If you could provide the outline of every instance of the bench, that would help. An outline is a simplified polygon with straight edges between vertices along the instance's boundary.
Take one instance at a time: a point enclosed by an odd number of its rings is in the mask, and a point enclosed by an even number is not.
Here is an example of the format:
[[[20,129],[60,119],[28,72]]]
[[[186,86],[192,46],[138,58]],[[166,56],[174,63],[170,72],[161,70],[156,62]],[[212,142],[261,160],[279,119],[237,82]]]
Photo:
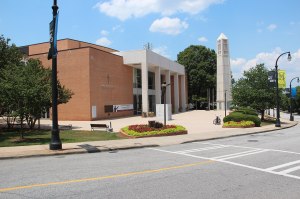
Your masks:
[[[91,128],[91,131],[94,131],[96,127],[97,128],[105,128],[106,131],[108,131],[109,126],[105,124],[90,124]]]

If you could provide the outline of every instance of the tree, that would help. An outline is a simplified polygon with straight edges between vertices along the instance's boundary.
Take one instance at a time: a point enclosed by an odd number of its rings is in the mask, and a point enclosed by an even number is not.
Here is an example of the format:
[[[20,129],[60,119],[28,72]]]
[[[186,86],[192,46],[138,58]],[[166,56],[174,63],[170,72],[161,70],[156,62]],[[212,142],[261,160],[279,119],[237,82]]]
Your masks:
[[[250,107],[260,112],[261,114],[261,120],[264,120],[264,110],[275,107],[276,103],[276,91],[275,87],[270,86],[268,79],[268,71],[263,64],[259,64],[254,67],[248,70],[249,71],[244,71],[243,77],[236,82],[233,86],[232,91],[233,104],[234,104],[240,107]],[[283,95],[280,91],[280,99],[283,99]]]
[[[177,55],[177,62],[185,66],[186,73],[188,81],[188,94],[189,102],[193,101],[192,100],[192,95],[195,98],[207,97],[207,88],[216,88],[216,54],[214,50],[209,49],[204,46],[198,45],[191,45],[183,51]]]
[[[42,113],[43,113],[52,106],[51,99],[52,90],[51,87],[51,69],[47,69],[43,67],[40,61],[36,59],[29,59],[27,63],[19,63],[19,66],[14,65],[10,65],[3,68],[0,72],[0,77],[3,79],[0,83],[0,102],[2,102],[0,106],[5,107],[5,115],[10,120],[7,120],[8,126],[10,122],[14,122],[17,116],[20,118],[22,128],[23,120],[25,120],[30,128],[34,128],[36,121],[41,118]],[[58,82],[58,102],[59,104],[68,102],[73,94],[69,89],[67,89]]]
[[[0,35],[0,69],[7,65],[16,65],[20,62],[22,58],[22,54],[16,46],[15,44],[10,45],[10,39],[6,39],[3,35]]]

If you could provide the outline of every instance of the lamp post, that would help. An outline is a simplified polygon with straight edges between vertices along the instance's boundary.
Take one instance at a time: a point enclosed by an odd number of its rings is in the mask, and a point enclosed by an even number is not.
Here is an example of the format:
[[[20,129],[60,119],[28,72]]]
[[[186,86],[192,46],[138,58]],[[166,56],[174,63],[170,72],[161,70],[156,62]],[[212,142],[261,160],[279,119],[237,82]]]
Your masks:
[[[164,101],[164,126],[166,126],[166,90],[167,86],[171,85],[170,84],[166,84],[166,82],[163,82],[162,86],[161,84],[162,89],[162,93]]]
[[[293,78],[290,82],[290,121],[294,121],[293,113],[292,100],[292,91],[291,84],[294,79],[297,79],[298,84],[299,82],[299,77],[297,77]]]
[[[62,149],[62,145],[59,134],[58,122],[57,103],[58,92],[57,85],[57,58],[55,46],[56,39],[52,38],[51,39],[51,49],[49,49],[53,52],[49,52],[52,54],[52,126],[51,141],[49,145],[50,150],[57,150]],[[57,10],[58,12],[57,0],[54,0],[53,7],[52,5],[53,15],[53,21],[50,23],[54,23],[54,30],[53,30],[52,37],[55,33],[57,24],[55,24],[57,20]]]
[[[290,52],[287,52],[280,54],[276,61],[275,66],[276,83],[276,120],[275,127],[281,127],[280,118],[280,111],[279,98],[279,94],[278,77],[278,67],[277,63],[280,57],[284,55],[284,54],[288,54],[288,61],[292,60],[291,59],[291,57]]]
[[[227,107],[227,100],[226,96],[227,98],[226,94],[227,90],[226,89],[224,94],[225,100],[225,104],[224,105],[225,113],[225,117],[227,115],[226,111]]]

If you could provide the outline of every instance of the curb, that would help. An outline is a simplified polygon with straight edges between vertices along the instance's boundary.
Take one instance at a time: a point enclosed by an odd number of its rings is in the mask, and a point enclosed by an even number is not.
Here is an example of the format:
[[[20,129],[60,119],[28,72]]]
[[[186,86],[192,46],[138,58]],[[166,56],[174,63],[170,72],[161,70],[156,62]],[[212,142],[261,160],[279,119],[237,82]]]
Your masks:
[[[82,149],[72,149],[75,151],[67,151],[68,149],[64,149],[66,150],[66,152],[61,153],[43,154],[33,154],[16,156],[4,157],[0,157],[0,160],[13,159],[17,159],[34,157],[38,157],[53,156],[58,156],[75,154],[94,153],[105,152],[109,151],[110,152],[114,152],[120,150],[137,149],[142,148],[155,147],[159,147],[159,145],[153,144],[149,145],[133,146],[110,148],[98,149],[99,148],[95,147],[97,149],[89,151]],[[63,151],[62,149],[61,151]]]
[[[205,141],[212,140],[222,139],[226,138],[242,136],[247,135],[257,134],[269,132],[281,130],[293,127],[299,124],[297,123],[299,122],[296,122],[288,126],[282,127],[275,129],[265,130],[254,132],[253,132],[242,134],[231,135],[218,137],[213,138],[201,139],[194,140],[182,142],[181,144],[185,144],[195,142]]]
[[[0,160],[11,159],[16,159],[34,157],[56,156],[75,154],[93,153],[106,152],[110,152],[112,153],[120,150],[137,149],[141,148],[158,147],[161,145],[157,144],[150,144],[148,145],[131,146],[119,147],[103,148],[95,146],[94,146],[90,148],[87,147],[85,148],[81,146],[81,148],[65,149],[56,152],[50,153],[37,154],[19,155],[7,157],[0,157]],[[287,126],[273,129],[259,131],[242,134],[230,135],[225,136],[217,137],[202,139],[196,139],[177,143],[180,144],[185,144],[195,142],[205,141],[212,140],[222,139],[226,138],[242,136],[247,135],[264,133],[269,132],[276,131],[293,127],[299,124],[297,123],[299,122],[293,122],[292,124]]]

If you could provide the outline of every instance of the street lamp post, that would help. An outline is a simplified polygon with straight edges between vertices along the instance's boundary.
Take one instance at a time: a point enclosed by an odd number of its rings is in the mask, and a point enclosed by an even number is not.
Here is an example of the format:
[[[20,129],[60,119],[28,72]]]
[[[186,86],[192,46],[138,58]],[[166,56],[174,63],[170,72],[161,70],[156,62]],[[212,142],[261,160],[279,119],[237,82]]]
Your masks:
[[[291,57],[290,52],[287,52],[280,54],[276,61],[275,66],[276,83],[276,120],[275,127],[281,127],[280,116],[280,111],[279,98],[279,94],[278,77],[278,66],[277,61],[278,63],[279,58],[285,54],[288,54],[288,61],[292,60],[291,59]]]
[[[163,82],[162,87],[161,85],[162,89],[162,93],[164,101],[164,126],[166,126],[166,90],[167,86],[171,85],[170,84],[166,84],[166,82]]]
[[[291,84],[294,79],[297,79],[298,84],[299,82],[299,77],[297,77],[293,78],[290,82],[290,121],[294,121],[293,113],[292,100],[292,91]]]
[[[225,112],[225,117],[227,115],[226,111],[227,107],[227,98],[226,94],[227,90],[226,89],[224,94],[225,100],[224,106]]]
[[[62,149],[62,145],[59,134],[58,122],[57,103],[58,94],[57,83],[57,59],[56,50],[54,46],[54,42],[56,42],[54,38],[52,38],[51,42],[51,46],[52,48],[50,53],[52,54],[52,126],[51,141],[49,145],[50,150],[57,150]],[[54,23],[54,29],[56,29],[55,24],[57,20],[56,20],[58,8],[57,4],[57,0],[54,0],[53,7],[52,5],[53,15],[53,19],[52,23]],[[57,30],[53,30],[54,32]]]

